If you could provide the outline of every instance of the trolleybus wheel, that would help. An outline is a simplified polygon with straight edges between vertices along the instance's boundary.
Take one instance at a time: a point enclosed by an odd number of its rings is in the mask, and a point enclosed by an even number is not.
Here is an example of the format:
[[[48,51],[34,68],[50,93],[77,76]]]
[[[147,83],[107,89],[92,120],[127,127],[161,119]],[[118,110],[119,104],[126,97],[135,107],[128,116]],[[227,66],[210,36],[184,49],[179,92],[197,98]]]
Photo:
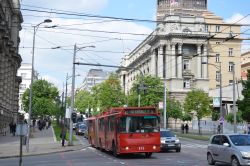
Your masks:
[[[150,158],[152,154],[152,152],[146,152],[145,154],[146,158]]]

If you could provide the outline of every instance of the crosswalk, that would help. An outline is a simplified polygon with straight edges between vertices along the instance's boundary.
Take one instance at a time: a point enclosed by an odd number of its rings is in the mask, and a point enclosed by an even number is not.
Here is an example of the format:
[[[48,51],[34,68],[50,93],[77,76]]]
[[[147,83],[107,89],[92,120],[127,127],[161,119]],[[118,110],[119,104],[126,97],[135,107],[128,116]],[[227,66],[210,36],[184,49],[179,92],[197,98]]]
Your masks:
[[[198,148],[207,149],[207,145],[194,143],[184,143],[180,146],[182,146],[182,148]]]

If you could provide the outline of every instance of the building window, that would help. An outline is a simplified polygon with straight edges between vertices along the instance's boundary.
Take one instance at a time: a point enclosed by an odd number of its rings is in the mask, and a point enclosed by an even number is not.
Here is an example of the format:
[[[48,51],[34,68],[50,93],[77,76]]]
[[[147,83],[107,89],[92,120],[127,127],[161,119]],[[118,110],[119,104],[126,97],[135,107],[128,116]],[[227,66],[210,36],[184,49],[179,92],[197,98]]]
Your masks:
[[[220,85],[216,85],[216,89],[219,89],[220,87]]]
[[[208,32],[208,25],[205,25],[205,32]]]
[[[216,62],[220,62],[220,54],[216,54]]]
[[[232,72],[233,71],[234,63],[233,62],[229,62],[229,72]]]
[[[27,74],[28,73],[21,73],[21,77],[24,78],[26,78]]]
[[[233,56],[233,48],[229,48],[229,56]]]
[[[22,90],[26,89],[26,85],[24,84],[20,84],[20,89]]]
[[[218,25],[216,25],[216,32],[220,32],[220,26]]]
[[[189,79],[185,79],[183,83],[183,88],[187,89],[190,88],[190,80]]]
[[[183,70],[188,70],[189,68],[189,60],[184,60],[183,63]]]
[[[216,81],[218,81],[219,83],[220,79],[220,72],[218,71],[216,71]]]
[[[233,84],[233,80],[229,80],[229,85],[232,85]]]
[[[221,42],[216,42],[216,45],[219,45],[220,43]]]

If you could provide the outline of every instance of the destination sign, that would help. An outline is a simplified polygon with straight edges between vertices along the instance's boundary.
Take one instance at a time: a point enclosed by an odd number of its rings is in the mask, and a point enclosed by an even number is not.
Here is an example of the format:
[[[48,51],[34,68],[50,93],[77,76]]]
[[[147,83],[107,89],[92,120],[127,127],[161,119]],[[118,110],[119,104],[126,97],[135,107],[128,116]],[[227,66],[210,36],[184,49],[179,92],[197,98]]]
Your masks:
[[[125,114],[151,114],[156,113],[155,110],[125,110]]]

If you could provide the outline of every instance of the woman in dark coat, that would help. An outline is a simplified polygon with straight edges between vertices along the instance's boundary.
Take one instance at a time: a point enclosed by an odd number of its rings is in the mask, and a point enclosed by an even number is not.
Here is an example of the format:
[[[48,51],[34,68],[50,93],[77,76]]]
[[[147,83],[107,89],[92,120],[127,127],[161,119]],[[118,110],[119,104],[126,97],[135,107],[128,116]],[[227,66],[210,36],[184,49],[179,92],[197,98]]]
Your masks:
[[[66,131],[65,127],[62,127],[60,135],[62,146],[64,147],[65,142],[66,138]]]

